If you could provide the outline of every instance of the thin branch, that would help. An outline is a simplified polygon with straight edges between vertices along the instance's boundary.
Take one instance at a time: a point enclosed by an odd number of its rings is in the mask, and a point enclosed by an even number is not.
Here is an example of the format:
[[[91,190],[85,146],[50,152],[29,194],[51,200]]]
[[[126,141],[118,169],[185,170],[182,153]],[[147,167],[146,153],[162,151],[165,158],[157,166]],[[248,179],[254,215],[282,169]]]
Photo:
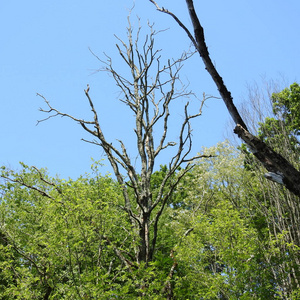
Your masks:
[[[4,175],[3,173],[1,176],[1,177],[11,182],[17,183],[32,190],[36,191],[41,194],[41,195],[50,199],[54,199],[54,198],[44,191],[36,187],[26,183],[22,177],[19,178],[21,179],[14,179]]]
[[[132,267],[134,267],[134,263],[130,261],[126,258],[124,256],[118,248],[114,245],[113,244],[108,237],[104,237],[104,238],[112,247],[114,251],[117,256],[126,266],[131,273],[133,272]]]
[[[44,178],[39,169],[34,166],[32,166],[36,171],[39,174],[40,180],[49,185],[54,187],[58,192],[60,194],[62,194],[62,192],[60,188],[55,184],[54,183],[49,181]]]
[[[171,16],[179,25],[179,26],[183,28],[183,29],[186,33],[192,42],[196,49],[197,47],[197,43],[193,36],[188,29],[180,20],[176,15],[167,9],[163,8],[164,7],[160,8],[156,2],[152,0],[148,0],[155,5],[157,10],[163,13],[165,13]]]
[[[53,117],[59,116],[63,117],[67,117],[77,122],[87,124],[94,124],[94,122],[88,121],[86,121],[82,119],[78,119],[74,117],[71,115],[64,113],[61,112],[51,106],[49,101],[42,95],[38,93],[37,92],[37,96],[41,97],[47,105],[49,108],[49,110],[45,110],[41,108],[38,110],[45,113],[49,113],[55,112],[55,114],[48,117],[44,119],[40,120],[37,121],[37,125],[41,122],[45,121]]]

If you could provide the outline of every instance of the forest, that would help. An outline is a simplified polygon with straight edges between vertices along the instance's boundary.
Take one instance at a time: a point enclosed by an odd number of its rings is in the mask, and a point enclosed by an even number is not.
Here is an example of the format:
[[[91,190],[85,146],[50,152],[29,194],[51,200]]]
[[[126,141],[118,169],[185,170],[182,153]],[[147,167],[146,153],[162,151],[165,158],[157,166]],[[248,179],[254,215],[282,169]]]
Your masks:
[[[211,60],[204,37],[204,32],[191,0],[186,0],[193,28],[191,32],[172,12],[149,0],[163,17],[171,17],[188,36],[194,48],[177,59],[162,60],[154,39],[160,33],[148,22],[148,34],[144,36],[139,28],[133,28],[128,17],[127,40],[117,39],[117,51],[128,71],[124,75],[114,63],[114,58],[107,56],[103,60],[93,53],[119,89],[121,94],[119,103],[134,121],[136,160],[126,147],[126,136],[114,141],[103,131],[92,91],[93,87],[88,85],[84,92],[91,114],[91,119],[82,119],[61,111],[52,105],[45,95],[37,94],[42,103],[40,123],[56,117],[64,117],[75,123],[90,136],[85,142],[101,149],[112,170],[112,174],[101,174],[103,160],[94,160],[90,172],[75,179],[50,176],[47,170],[22,163],[17,171],[2,165],[0,177],[0,299],[225,299],[300,299],[300,175],[300,84],[294,82],[280,90],[275,88],[264,93],[253,93],[249,100],[248,109],[241,112],[234,104],[231,95]],[[179,80],[182,64],[194,55],[200,56],[232,118],[232,130],[242,141],[234,144],[226,140],[193,155],[193,120],[202,116],[203,107],[210,97],[204,94],[196,111],[191,103],[195,95]],[[174,121],[173,108],[182,99],[182,119]],[[162,153],[167,153],[168,159],[162,164],[157,163]],[[175,131],[176,141],[170,137],[170,130]]]

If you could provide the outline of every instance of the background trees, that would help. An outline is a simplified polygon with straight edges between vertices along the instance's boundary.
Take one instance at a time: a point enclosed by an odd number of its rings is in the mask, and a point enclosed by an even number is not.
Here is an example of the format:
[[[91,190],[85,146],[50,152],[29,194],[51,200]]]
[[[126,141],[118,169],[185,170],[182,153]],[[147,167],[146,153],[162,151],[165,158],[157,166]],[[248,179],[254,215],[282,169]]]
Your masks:
[[[203,150],[201,155],[213,157],[198,161],[193,169],[188,172],[174,189],[158,224],[158,235],[155,254],[147,266],[143,263],[135,264],[135,253],[139,240],[138,232],[134,230],[123,205],[122,187],[108,176],[102,176],[99,172],[99,164],[92,165],[92,174],[68,181],[49,177],[45,171],[23,165],[23,170],[15,172],[2,168],[2,178],[8,178],[7,182],[1,186],[2,194],[0,210],[1,224],[1,255],[0,259],[1,277],[0,286],[2,299],[67,299],[71,297],[77,299],[108,299],[116,297],[126,299],[143,295],[146,299],[187,299],[297,299],[299,291],[299,235],[298,198],[262,176],[263,171],[248,152],[240,152],[226,142]],[[159,192],[161,183],[168,171],[167,165],[151,175],[151,188],[154,198]],[[167,194],[185,170],[179,170],[173,174],[165,188]],[[134,190],[129,187],[128,192],[131,197]]]
[[[71,297],[77,299],[108,299],[116,297],[123,299],[142,296],[148,299],[268,299],[292,299],[293,295],[297,300],[299,273],[299,246],[297,238],[299,231],[295,226],[298,219],[293,196],[256,173],[262,172],[255,164],[251,169],[245,163],[249,157],[247,153],[242,153],[227,143],[221,143],[216,146],[203,150],[202,154],[213,156],[208,159],[198,161],[194,169],[190,170],[176,188],[158,223],[159,234],[153,259],[148,264],[135,262],[135,249],[139,242],[138,233],[134,230],[126,212],[122,209],[124,201],[120,185],[109,177],[99,174],[99,165],[95,163],[91,175],[83,176],[74,181],[49,178],[45,171],[24,166],[22,171],[17,173],[3,169],[2,176],[10,179],[2,188],[0,212],[1,220],[1,299],[67,299]],[[168,169],[162,166],[160,170],[153,173],[151,185],[154,195],[158,192],[160,183]],[[172,181],[177,181],[183,169],[173,175]],[[172,183],[166,189],[172,188]]]
[[[199,163],[193,170],[187,200],[191,208],[187,214],[189,221],[188,226],[194,229],[184,241],[179,250],[182,264],[188,269],[188,280],[179,279],[182,285],[187,284],[186,290],[190,290],[197,286],[198,290],[198,297],[202,299],[277,299],[289,299],[299,291],[298,282],[299,278],[298,263],[299,247],[297,238],[292,238],[293,223],[287,216],[292,214],[297,220],[296,213],[291,213],[292,208],[299,211],[291,201],[297,200],[295,196],[272,183],[262,177],[263,170],[257,167],[249,169],[245,164],[247,156],[225,143],[212,148],[204,150],[216,155],[216,157]]]
[[[290,158],[292,163],[297,163],[299,160],[299,147],[300,109],[300,85],[294,82],[289,88],[286,88],[280,92],[272,94],[271,98],[272,104],[273,116],[265,118],[265,122],[260,122],[258,132],[259,137],[281,154]]]
[[[293,291],[299,289],[299,270],[298,253],[300,242],[299,233],[299,198],[275,185],[271,184],[266,186],[266,194],[269,199],[270,204],[265,212],[268,222],[270,230],[274,235],[277,240],[277,237],[283,238],[287,245],[293,245],[292,250],[286,245],[279,247],[281,255],[288,255],[284,261],[282,268],[278,273],[281,278],[287,277],[283,282],[283,290],[287,295]],[[273,116],[266,118],[264,122],[259,123],[258,136],[279,153],[288,158],[291,163],[299,170],[299,124],[297,124],[299,117],[298,102],[300,94],[299,84],[293,83],[291,86],[271,95],[271,99],[273,111]],[[286,267],[290,271],[282,272]]]

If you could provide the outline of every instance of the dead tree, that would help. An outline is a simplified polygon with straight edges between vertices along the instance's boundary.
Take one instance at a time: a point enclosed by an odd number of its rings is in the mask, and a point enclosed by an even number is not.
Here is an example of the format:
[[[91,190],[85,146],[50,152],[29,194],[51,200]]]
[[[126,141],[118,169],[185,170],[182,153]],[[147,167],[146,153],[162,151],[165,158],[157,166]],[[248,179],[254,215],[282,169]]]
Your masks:
[[[136,263],[145,262],[146,264],[153,259],[158,233],[158,224],[161,216],[176,186],[181,179],[193,166],[192,160],[203,156],[189,157],[192,147],[191,120],[201,115],[204,98],[195,114],[190,115],[188,111],[189,104],[188,100],[184,106],[182,123],[178,128],[178,142],[168,141],[167,134],[169,130],[170,114],[170,105],[179,98],[192,96],[191,92],[186,91],[186,87],[176,88],[179,82],[179,72],[183,62],[188,58],[189,54],[183,54],[181,58],[173,61],[169,60],[164,66],[160,64],[160,51],[154,49],[154,40],[157,33],[153,30],[153,26],[149,25],[151,32],[146,38],[142,45],[139,41],[141,27],[134,38],[130,21],[127,33],[128,41],[127,43],[118,38],[119,44],[117,48],[120,56],[130,70],[131,78],[124,77],[116,70],[110,57],[105,61],[104,69],[111,74],[123,97],[119,100],[132,111],[135,119],[135,131],[137,149],[141,167],[139,171],[135,168],[125,144],[122,140],[118,140],[118,146],[114,145],[105,135],[100,126],[101,117],[95,108],[89,87],[84,91],[93,115],[93,119],[88,121],[62,112],[53,107],[45,97],[38,94],[45,102],[47,109],[39,109],[50,116],[38,122],[57,116],[65,116],[80,124],[83,129],[91,135],[94,139],[85,141],[101,147],[104,151],[109,161],[117,180],[121,187],[124,200],[123,208],[126,212],[135,231],[139,238],[135,252],[135,262],[126,257],[115,247],[115,253],[124,264],[129,268]],[[163,151],[173,146],[174,154],[168,164],[168,170],[161,183],[157,194],[154,198],[150,185],[156,159]],[[174,182],[169,181],[180,165],[183,169]],[[154,136],[154,128],[161,128],[161,136]],[[134,200],[130,195],[129,190],[134,190]]]
[[[154,0],[150,0],[156,7],[158,11],[168,14],[173,18],[186,33],[200,55],[204,63],[206,69],[215,83],[222,98],[236,126],[233,131],[245,142],[256,157],[263,165],[267,170],[266,178],[282,184],[295,195],[300,196],[300,172],[294,168],[292,164],[279,154],[266,145],[265,143],[249,132],[246,125],[233,102],[233,99],[222,78],[216,69],[210,57],[207,46],[205,41],[204,30],[201,24],[194,7],[193,0],[185,0],[187,5],[191,21],[193,26],[194,34],[184,25],[176,15],[167,9],[160,7]]]

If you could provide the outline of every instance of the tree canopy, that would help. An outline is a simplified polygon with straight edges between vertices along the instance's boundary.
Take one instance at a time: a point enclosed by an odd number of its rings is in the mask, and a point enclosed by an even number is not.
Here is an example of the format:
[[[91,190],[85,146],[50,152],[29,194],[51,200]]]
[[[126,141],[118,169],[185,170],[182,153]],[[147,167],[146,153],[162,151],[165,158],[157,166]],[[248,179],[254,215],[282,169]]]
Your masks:
[[[289,155],[293,154],[299,157],[300,143],[299,141],[300,129],[300,87],[298,83],[293,83],[290,87],[285,89],[278,93],[273,93],[271,97],[273,108],[273,112],[274,116],[266,118],[264,122],[259,124],[259,137],[275,148],[276,150],[284,155]]]
[[[2,271],[0,281],[1,299],[129,299],[142,297],[148,299],[271,299],[297,299],[299,274],[299,219],[296,215],[300,208],[294,196],[265,179],[261,181],[256,173],[263,170],[245,168],[246,155],[225,142],[203,150],[203,154],[214,156],[205,160],[199,160],[177,187],[164,212],[158,225],[159,234],[153,258],[148,264],[138,263],[133,259],[139,239],[126,212],[122,208],[123,199],[122,190],[118,182],[99,173],[100,166],[95,162],[91,173],[74,180],[64,180],[57,178],[50,178],[45,170],[39,170],[23,165],[21,171],[13,172],[3,168],[2,176],[10,179],[1,186],[2,194],[0,210],[1,222],[1,248],[0,267]],[[152,184],[154,193],[168,168],[163,166],[153,174]],[[178,170],[172,180],[180,176],[182,170]]]

